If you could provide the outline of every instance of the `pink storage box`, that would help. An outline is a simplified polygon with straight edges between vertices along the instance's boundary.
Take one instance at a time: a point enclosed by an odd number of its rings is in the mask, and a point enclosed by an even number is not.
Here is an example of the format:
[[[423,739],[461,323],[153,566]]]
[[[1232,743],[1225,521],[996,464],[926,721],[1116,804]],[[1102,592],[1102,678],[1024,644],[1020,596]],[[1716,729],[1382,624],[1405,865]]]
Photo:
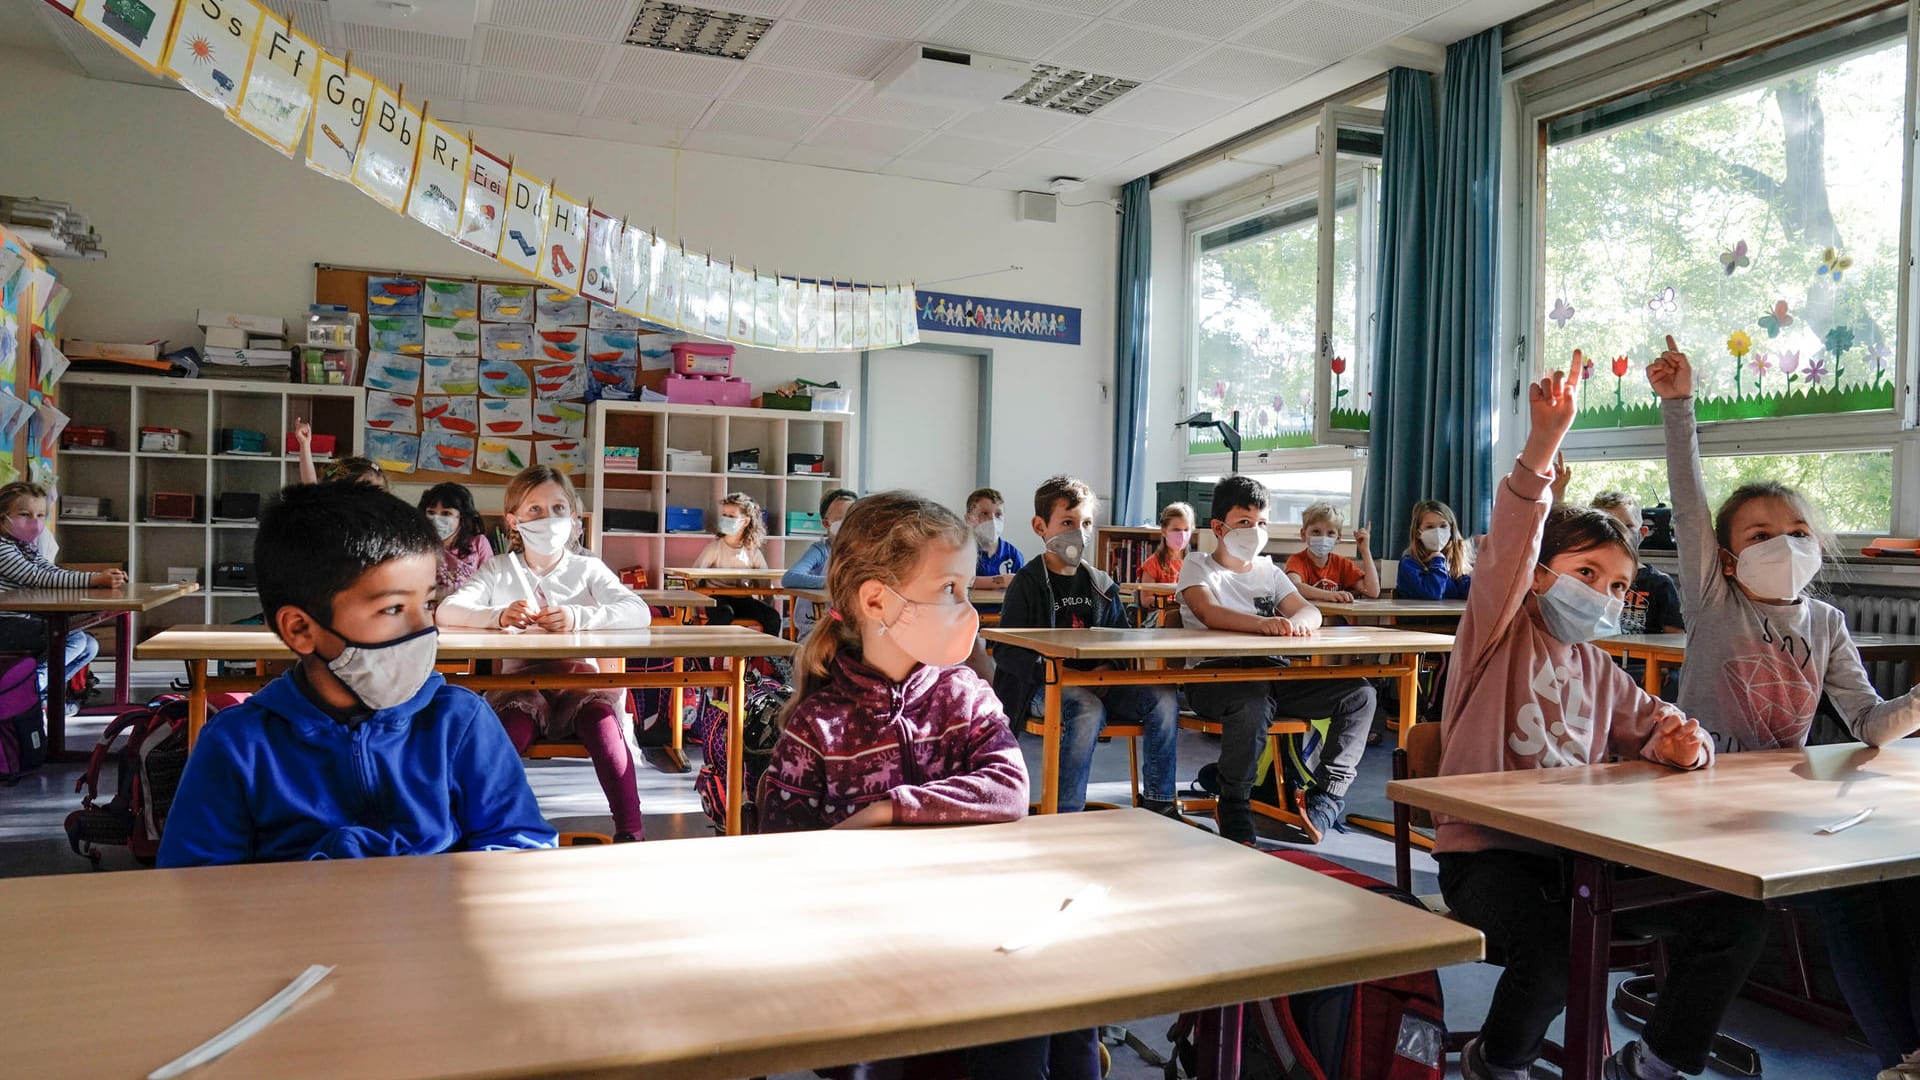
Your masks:
[[[715,376],[692,376],[670,375],[665,379],[665,394],[669,402],[680,404],[749,407],[751,398],[750,384],[743,379]]]
[[[671,346],[674,374],[686,376],[699,375],[730,376],[734,350],[731,345],[686,342]]]

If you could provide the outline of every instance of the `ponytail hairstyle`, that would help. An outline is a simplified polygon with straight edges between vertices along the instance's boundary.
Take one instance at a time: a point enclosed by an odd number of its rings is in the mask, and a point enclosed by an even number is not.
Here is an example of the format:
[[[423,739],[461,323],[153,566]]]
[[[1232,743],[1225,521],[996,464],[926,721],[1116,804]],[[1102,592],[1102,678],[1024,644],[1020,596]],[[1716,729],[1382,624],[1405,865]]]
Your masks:
[[[727,494],[720,501],[720,507],[733,507],[740,510],[745,519],[741,532],[743,550],[758,549],[766,532],[759,506],[747,493],[735,491]],[[718,528],[718,515],[716,515],[715,534],[719,537]]]
[[[1165,541],[1165,530],[1174,519],[1182,518],[1187,522],[1190,533],[1198,530],[1194,510],[1188,503],[1176,501],[1168,504],[1159,514],[1158,522],[1161,534],[1152,555],[1164,565],[1172,554]],[[1188,550],[1192,549],[1193,541],[1190,536]],[[1181,552],[1183,559],[1186,552]]]
[[[383,469],[369,457],[356,455],[334,460],[320,479],[327,482],[356,482],[368,484],[384,491],[390,491],[390,483]]]
[[[1415,504],[1410,515],[1408,553],[1414,556],[1424,567],[1431,559],[1432,553],[1425,553],[1425,548],[1420,539],[1420,519],[1430,513],[1439,515],[1451,531],[1450,541],[1440,553],[1446,558],[1450,575],[1455,578],[1467,576],[1472,572],[1472,549],[1463,535],[1453,511],[1443,502],[1436,500],[1424,500]]]
[[[484,533],[484,523],[475,506],[470,490],[464,485],[454,482],[443,482],[428,489],[421,497],[417,505],[423,513],[436,505],[455,512],[459,521],[459,527],[452,542],[451,548],[463,556],[471,555],[475,543]]]
[[[517,515],[519,508],[533,490],[549,482],[557,484],[563,491],[571,508],[576,525],[580,525],[581,501],[567,473],[548,465],[534,465],[523,469],[509,480],[503,495],[503,510]],[[508,525],[507,551],[516,553],[525,551],[517,529]],[[568,550],[579,550],[583,539],[583,529],[577,527]]]
[[[791,713],[826,678],[833,663],[842,652],[860,655],[862,642],[858,616],[860,586],[873,579],[895,588],[904,585],[927,551],[937,545],[957,549],[973,544],[970,533],[963,521],[944,506],[910,492],[894,490],[858,498],[843,519],[834,543],[826,583],[831,605],[816,622],[794,662],[795,692],[777,721],[783,730]]]

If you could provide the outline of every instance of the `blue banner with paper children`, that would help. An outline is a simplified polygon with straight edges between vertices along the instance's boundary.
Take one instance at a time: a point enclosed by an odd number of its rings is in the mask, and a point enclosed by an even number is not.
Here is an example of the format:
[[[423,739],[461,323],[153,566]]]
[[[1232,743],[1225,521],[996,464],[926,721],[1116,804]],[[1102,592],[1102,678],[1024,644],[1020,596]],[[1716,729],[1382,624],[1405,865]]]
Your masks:
[[[917,292],[918,305],[917,320],[920,331],[969,334],[1071,345],[1081,344],[1081,310],[1031,302],[940,293],[921,290]]]

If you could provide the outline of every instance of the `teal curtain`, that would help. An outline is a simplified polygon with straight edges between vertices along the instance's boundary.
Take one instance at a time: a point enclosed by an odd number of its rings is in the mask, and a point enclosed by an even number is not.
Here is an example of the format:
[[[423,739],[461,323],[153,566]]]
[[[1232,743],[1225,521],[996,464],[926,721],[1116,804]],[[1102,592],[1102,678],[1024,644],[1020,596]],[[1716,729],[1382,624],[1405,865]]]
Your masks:
[[[1396,67],[1389,72],[1382,157],[1376,321],[1377,327],[1369,463],[1361,520],[1374,523],[1375,555],[1397,558],[1409,528],[1408,511],[1433,488],[1431,461],[1426,449],[1431,439],[1433,385],[1427,374],[1428,231],[1432,215],[1435,123],[1432,77],[1424,71]]]
[[[1156,509],[1148,503],[1145,484],[1148,386],[1148,352],[1150,329],[1151,252],[1150,181],[1144,176],[1128,183],[1122,190],[1118,261],[1112,495],[1112,522],[1121,525],[1146,524]]]

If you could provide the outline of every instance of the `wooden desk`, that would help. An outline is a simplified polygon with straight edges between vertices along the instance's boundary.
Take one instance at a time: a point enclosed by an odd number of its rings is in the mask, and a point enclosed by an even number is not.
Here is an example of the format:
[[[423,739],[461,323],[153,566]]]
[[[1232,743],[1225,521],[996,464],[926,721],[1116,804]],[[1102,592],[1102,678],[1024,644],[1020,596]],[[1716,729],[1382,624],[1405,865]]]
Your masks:
[[[1555,845],[1575,854],[1575,894],[1585,899],[1570,905],[1574,943],[1567,1020],[1568,1080],[1598,1078],[1612,913],[1681,898],[1706,888],[1760,901],[1859,883],[1920,875],[1920,848],[1912,840],[1920,826],[1920,744],[1905,740],[1875,751],[1858,744],[1720,755],[1712,768],[1685,773],[1642,762],[1390,782],[1390,799]],[[1869,820],[1832,836],[1815,831],[1870,806],[1877,808]],[[1614,882],[1613,869],[1621,864],[1663,876]]]
[[[115,707],[124,709],[128,704],[129,677],[133,655],[132,613],[145,612],[198,591],[196,583],[132,583],[116,589],[64,589],[48,588],[16,589],[0,592],[0,610],[36,614],[46,619],[48,676],[47,703],[48,755],[51,760],[85,760],[85,752],[68,753],[65,747],[65,710],[64,643],[68,633],[111,620],[115,622]]]
[[[634,591],[643,601],[652,606],[666,609],[677,622],[684,624],[690,622],[691,611],[709,609],[715,606],[715,601],[711,596],[689,589],[642,589]]]
[[[1476,960],[1484,953],[1479,932],[1139,811],[1039,817],[1005,825],[827,832],[508,853],[480,853],[0,880],[0,903],[29,947],[0,971],[0,1008],[8,1018],[8,1059],[21,1076],[144,1076],[254,1008],[313,962],[336,969],[289,1014],[194,1077],[403,1078],[430,1076],[631,1075],[697,1080],[772,1074],[992,1042],[1177,1011],[1220,1008],[1237,1057],[1239,1002]],[[72,961],[84,949],[166,977],[166,990],[116,1020],[111,1038],[73,1039],[72,1004],[98,992],[98,969]],[[999,951],[1091,883],[1112,889],[1104,907],[1041,948]],[[701,916],[660,935],[659,911],[683,901],[686,882],[701,882]],[[1285,911],[1288,933],[1248,932]]]
[[[442,631],[438,636],[437,661],[553,660],[595,658],[674,660],[673,670],[581,673],[446,674],[448,682],[478,691],[508,689],[673,689],[711,687],[727,689],[729,736],[727,832],[739,834],[743,793],[740,789],[745,660],[752,657],[793,655],[793,643],[739,627],[695,627],[675,625],[639,630],[509,634],[503,631]],[[268,628],[248,626],[170,627],[139,645],[135,655],[142,659],[185,661],[189,671],[189,745],[205,723],[208,692],[252,692],[271,680],[261,675],[208,677],[209,661],[253,662],[296,659],[296,655]],[[726,662],[719,671],[686,671],[684,659],[717,658]],[[675,750],[681,747],[678,708],[671,722]]]
[[[1417,718],[1417,677],[1421,654],[1449,652],[1453,644],[1450,636],[1385,628],[1327,627],[1308,637],[1272,637],[1200,628],[1158,629],[989,629],[982,632],[987,641],[1033,650],[1045,661],[1042,814],[1057,811],[1062,687],[1250,682],[1299,679],[1394,678],[1400,682],[1402,740]],[[1216,668],[1167,668],[1083,671],[1066,667],[1065,660],[1118,661],[1192,661],[1237,658],[1295,657],[1359,657],[1392,654],[1390,661],[1332,666],[1305,665]]]
[[[711,583],[717,586],[776,585],[784,575],[785,570],[780,568],[751,569],[745,568],[704,568],[667,568],[665,574],[669,577],[678,577],[691,583]],[[705,591],[700,585],[694,584],[695,589]]]
[[[1347,623],[1359,625],[1364,621],[1386,625],[1393,625],[1402,618],[1417,618],[1458,622],[1466,610],[1466,602],[1459,600],[1423,600],[1385,598],[1381,599],[1357,599],[1351,602],[1310,601],[1326,615],[1339,617]]]
[[[1643,687],[1658,697],[1665,666],[1684,663],[1688,634],[1676,633],[1621,635],[1595,640],[1594,644],[1606,652],[1623,660],[1642,659],[1646,665]],[[1886,634],[1855,634],[1852,639],[1863,662],[1910,661],[1915,677],[1920,677],[1920,635]]]

